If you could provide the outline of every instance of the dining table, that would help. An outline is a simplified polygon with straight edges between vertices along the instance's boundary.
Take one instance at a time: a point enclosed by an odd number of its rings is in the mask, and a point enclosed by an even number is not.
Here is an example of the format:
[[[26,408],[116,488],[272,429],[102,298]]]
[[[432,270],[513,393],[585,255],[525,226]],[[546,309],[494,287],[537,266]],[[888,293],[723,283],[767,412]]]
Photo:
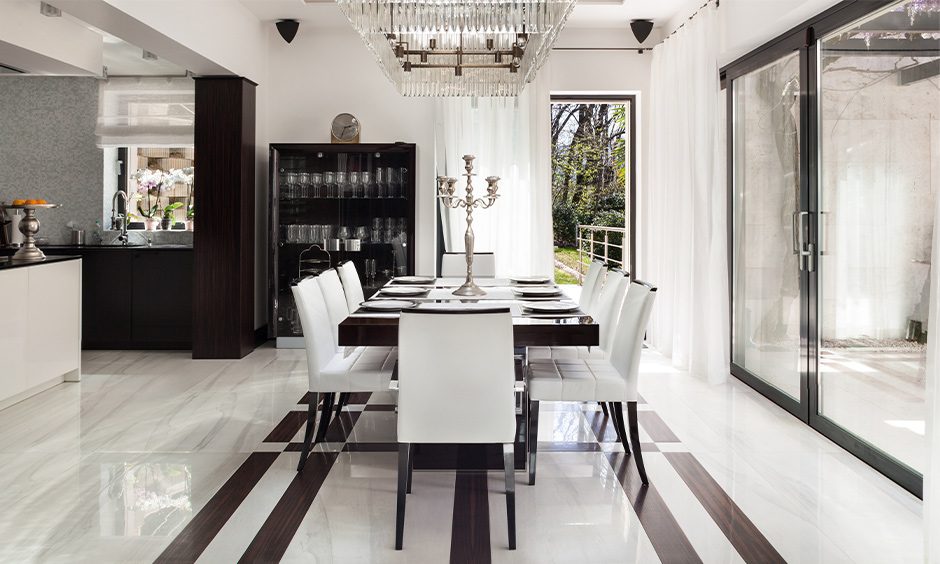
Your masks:
[[[595,346],[599,344],[599,328],[595,320],[581,310],[551,279],[536,277],[500,278],[475,278],[474,282],[486,293],[479,296],[457,296],[452,293],[464,282],[464,278],[438,278],[418,276],[395,277],[340,323],[338,330],[338,341],[340,346],[398,346],[398,321],[401,308],[393,306],[382,306],[379,302],[396,302],[404,308],[435,309],[485,309],[495,307],[509,307],[513,322],[514,346],[518,348],[530,346]]]
[[[419,276],[401,276],[392,279],[338,325],[338,341],[340,346],[398,346],[398,319],[403,309],[469,310],[508,307],[512,315],[514,345],[517,351],[517,382],[523,379],[524,348],[528,346],[595,346],[599,344],[599,327],[596,321],[586,313],[549,278],[530,277],[508,278],[475,278],[474,282],[486,293],[478,296],[457,296],[452,293],[465,282],[464,278],[439,278]],[[473,445],[421,444],[414,447],[414,469],[419,470],[440,470],[481,471],[503,469],[502,451],[500,445]],[[515,466],[517,470],[525,470],[528,456],[527,399],[524,390],[518,394]]]

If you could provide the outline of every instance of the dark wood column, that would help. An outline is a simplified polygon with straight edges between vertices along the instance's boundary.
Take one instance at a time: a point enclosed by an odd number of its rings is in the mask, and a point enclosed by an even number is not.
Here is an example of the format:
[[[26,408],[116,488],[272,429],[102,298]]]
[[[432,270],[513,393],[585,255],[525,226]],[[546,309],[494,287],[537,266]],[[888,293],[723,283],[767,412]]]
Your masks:
[[[203,77],[196,79],[195,152],[197,156],[196,191],[196,215],[194,233],[194,267],[192,356],[196,359],[242,358],[254,349],[254,320],[255,144],[256,84],[242,77]]]

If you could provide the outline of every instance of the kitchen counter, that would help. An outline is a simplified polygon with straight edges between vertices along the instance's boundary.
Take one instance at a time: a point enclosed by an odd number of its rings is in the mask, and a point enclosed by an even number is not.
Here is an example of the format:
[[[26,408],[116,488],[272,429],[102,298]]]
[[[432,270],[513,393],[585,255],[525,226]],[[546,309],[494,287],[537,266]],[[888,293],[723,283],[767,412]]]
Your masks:
[[[3,363],[0,372],[0,409],[4,408],[62,382],[80,380],[81,304],[83,262],[77,257],[58,257],[53,259],[28,262],[17,262],[0,269],[0,308],[4,312],[0,317],[0,357]]]
[[[11,256],[0,256],[0,271],[33,266],[58,262],[74,260],[80,260],[81,256],[50,256],[41,261],[14,261]],[[16,251],[11,249],[14,253]]]

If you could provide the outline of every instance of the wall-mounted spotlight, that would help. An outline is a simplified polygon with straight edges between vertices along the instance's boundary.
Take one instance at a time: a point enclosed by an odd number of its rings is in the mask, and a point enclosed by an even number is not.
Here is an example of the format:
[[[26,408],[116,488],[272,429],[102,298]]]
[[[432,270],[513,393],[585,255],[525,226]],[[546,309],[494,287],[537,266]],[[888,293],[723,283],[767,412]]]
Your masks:
[[[279,20],[276,24],[279,34],[289,45],[295,37],[299,27],[299,23],[297,20],[289,19]]]
[[[61,17],[61,10],[54,6],[45,2],[40,2],[40,13],[45,16],[50,17]]]
[[[638,42],[641,44],[647,39],[653,29],[654,23],[649,20],[632,20],[630,25],[633,33]]]

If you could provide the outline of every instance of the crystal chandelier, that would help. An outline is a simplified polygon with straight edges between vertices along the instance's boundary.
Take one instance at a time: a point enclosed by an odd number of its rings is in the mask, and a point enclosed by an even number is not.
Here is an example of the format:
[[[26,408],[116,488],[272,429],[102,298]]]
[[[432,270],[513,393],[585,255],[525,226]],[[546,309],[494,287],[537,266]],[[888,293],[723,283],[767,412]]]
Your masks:
[[[577,0],[337,0],[337,4],[360,35],[386,75],[404,96],[517,96],[548,57],[553,44]]]

